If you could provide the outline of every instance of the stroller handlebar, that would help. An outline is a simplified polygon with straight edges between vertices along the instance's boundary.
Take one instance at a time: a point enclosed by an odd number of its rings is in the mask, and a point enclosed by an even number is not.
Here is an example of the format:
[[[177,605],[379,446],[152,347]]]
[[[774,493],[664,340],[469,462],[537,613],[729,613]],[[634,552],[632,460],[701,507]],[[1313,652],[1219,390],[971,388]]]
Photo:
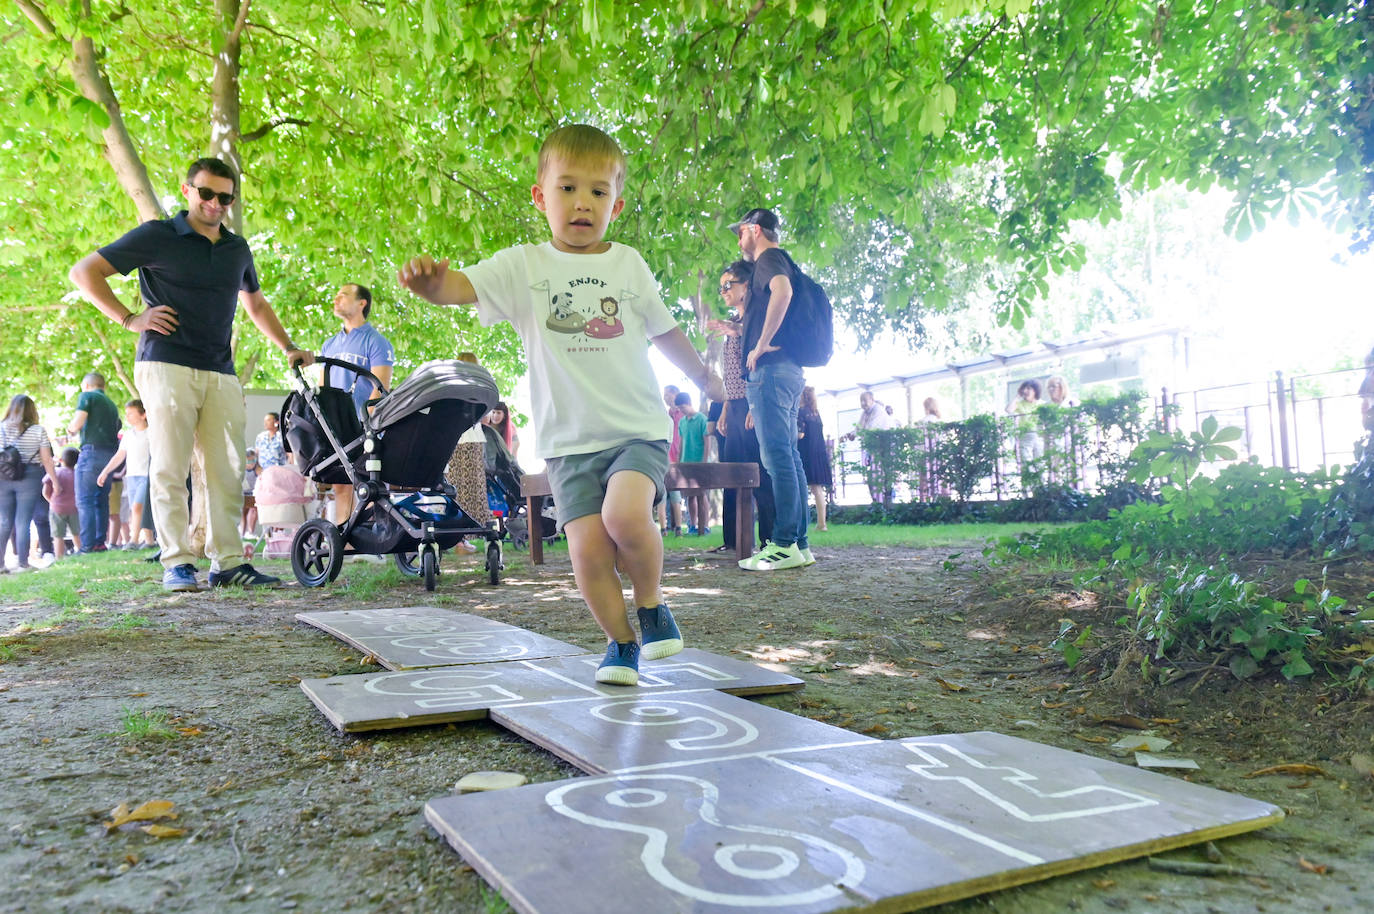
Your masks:
[[[317,356],[314,360],[314,364],[325,366],[325,368],[334,367],[345,369],[359,375],[367,376],[384,397],[390,392],[384,383],[371,371],[346,361],[324,356]],[[306,380],[300,364],[294,364],[292,370],[299,384],[303,387],[310,386]],[[329,371],[325,370],[321,372],[323,380],[322,387],[329,388]]]

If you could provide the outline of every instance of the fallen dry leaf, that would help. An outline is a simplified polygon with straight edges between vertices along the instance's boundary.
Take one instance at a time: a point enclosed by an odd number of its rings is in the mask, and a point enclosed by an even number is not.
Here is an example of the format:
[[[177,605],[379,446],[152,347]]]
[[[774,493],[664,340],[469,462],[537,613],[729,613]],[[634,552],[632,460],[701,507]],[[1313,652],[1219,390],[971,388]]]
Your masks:
[[[188,736],[202,735],[203,731],[197,727],[190,726],[186,727],[182,727],[176,728],[179,733]]]
[[[1182,719],[1174,718],[1151,718],[1151,723],[1157,725],[1165,725],[1163,726],[1173,725],[1179,723]]]
[[[967,687],[956,683],[950,682],[940,677],[936,677],[936,681],[941,687],[947,691],[956,692],[966,690]]]
[[[160,838],[179,837],[185,834],[185,829],[157,824],[148,824],[140,827],[140,830],[156,838]]]
[[[1096,722],[1100,724],[1132,729],[1142,730],[1150,728],[1150,723],[1143,719],[1137,716],[1129,714],[1122,714],[1109,717],[1097,718]]]
[[[1281,774],[1295,776],[1315,776],[1326,777],[1325,772],[1319,767],[1315,765],[1302,763],[1282,764],[1259,769],[1241,776],[1246,779],[1268,775]]]
[[[860,731],[866,734],[879,733],[887,732],[890,728],[886,725],[882,723],[876,723]]]
[[[1099,889],[1104,890],[1114,887],[1116,884],[1114,880],[1105,878],[1103,879],[1094,880],[1093,885]]]
[[[1093,743],[1108,743],[1110,738],[1102,736],[1095,736],[1089,735],[1079,732],[1074,732],[1072,735],[1080,740]]]
[[[1046,699],[1042,699],[1041,704],[1042,708],[1049,709],[1056,709],[1066,707],[1070,702],[1050,702]]]
[[[177,814],[171,811],[175,805],[172,801],[160,800],[150,800],[130,811],[127,804],[122,803],[111,812],[112,820],[103,824],[107,830],[113,830],[132,822],[145,822],[164,818],[173,819],[177,818]]]
[[[1329,867],[1324,864],[1318,864],[1311,862],[1300,856],[1298,862],[1299,866],[1303,869],[1309,872],[1320,875],[1327,875],[1329,872]]]

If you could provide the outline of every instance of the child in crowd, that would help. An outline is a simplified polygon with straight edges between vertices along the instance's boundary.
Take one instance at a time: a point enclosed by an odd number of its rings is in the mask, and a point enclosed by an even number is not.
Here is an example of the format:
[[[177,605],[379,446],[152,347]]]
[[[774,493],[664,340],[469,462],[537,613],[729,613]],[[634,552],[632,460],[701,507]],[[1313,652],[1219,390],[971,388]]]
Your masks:
[[[675,399],[675,405],[682,415],[677,424],[681,440],[681,462],[702,462],[705,458],[706,417],[697,410],[690,393],[680,392]],[[690,535],[709,535],[709,502],[707,493],[702,491],[686,495],[686,502]]]
[[[595,681],[623,685],[638,684],[638,658],[661,659],[681,651],[683,638],[661,594],[663,545],[652,519],[654,503],[663,498],[670,430],[643,340],[650,339],[666,357],[712,397],[724,398],[720,379],[711,373],[661,301],[655,278],[635,249],[603,240],[609,225],[622,211],[627,159],[613,139],[594,127],[570,124],[549,134],[540,150],[531,197],[551,228],[550,242],[514,245],[461,272],[423,255],[410,260],[397,272],[400,284],[435,304],[475,304],[483,326],[508,320],[522,337],[530,368],[539,456],[544,460],[579,590],[609,642]],[[615,298],[622,334],[604,339],[583,333],[587,321],[601,313],[607,296]],[[630,577],[643,639],[642,649],[629,622],[618,568]]]
[[[81,550],[80,528],[75,499],[75,468],[80,454],[75,447],[65,447],[54,470],[59,486],[59,493],[54,497],[53,477],[45,475],[42,485],[42,494],[49,504],[50,526],[54,542],[55,557],[60,560],[66,556],[65,538],[70,535],[75,551]]]
[[[130,549],[154,545],[150,531],[143,527],[144,510],[148,502],[150,454],[148,439],[148,423],[143,402],[136,398],[126,402],[125,415],[128,424],[120,436],[120,446],[96,479],[100,486],[121,467],[125,468],[123,493],[127,506],[127,519],[121,513],[120,518],[127,527],[126,548]],[[115,521],[115,514],[112,508],[111,520],[112,528]]]

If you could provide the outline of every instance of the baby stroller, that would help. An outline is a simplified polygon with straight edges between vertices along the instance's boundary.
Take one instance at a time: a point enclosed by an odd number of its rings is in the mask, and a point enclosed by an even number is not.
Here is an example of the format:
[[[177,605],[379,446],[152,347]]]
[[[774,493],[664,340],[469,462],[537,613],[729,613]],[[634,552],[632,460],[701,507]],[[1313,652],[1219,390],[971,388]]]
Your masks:
[[[475,522],[455,501],[455,490],[443,480],[445,467],[461,435],[484,416],[498,400],[497,387],[488,372],[477,365],[451,360],[428,361],[389,393],[373,373],[344,361],[321,356],[315,362],[366,376],[383,392],[370,415],[360,415],[349,391],[330,386],[326,369],[324,385],[315,389],[305,378],[299,366],[293,368],[297,389],[287,399],[282,409],[283,441],[304,473],[320,485],[350,484],[356,497],[352,514],[341,526],[319,517],[299,526],[291,547],[292,569],[301,585],[318,587],[336,579],[346,554],[391,554],[402,573],[423,577],[426,590],[435,590],[440,551],[453,547],[463,536],[486,539],[486,573],[494,585],[503,567],[500,529]]]
[[[537,500],[539,518],[533,519],[526,516],[527,510],[521,487],[521,480],[524,473],[497,430],[484,424],[484,466],[489,507],[511,537],[512,544],[518,548],[526,548],[532,527],[547,541],[556,537],[556,521],[552,516],[551,500],[546,496]]]

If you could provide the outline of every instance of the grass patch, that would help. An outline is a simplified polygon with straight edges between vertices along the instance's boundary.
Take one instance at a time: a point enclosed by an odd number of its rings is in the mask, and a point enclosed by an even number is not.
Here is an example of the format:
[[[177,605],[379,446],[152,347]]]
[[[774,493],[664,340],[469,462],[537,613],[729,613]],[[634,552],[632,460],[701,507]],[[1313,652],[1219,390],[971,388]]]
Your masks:
[[[129,632],[151,626],[152,622],[150,618],[143,615],[131,613],[124,613],[115,617],[103,627],[112,632]]]
[[[0,644],[0,663],[6,662],[12,660],[15,656],[15,651],[9,646],[5,644]]]
[[[132,739],[172,739],[176,737],[176,733],[170,725],[171,715],[164,710],[154,709],[137,709],[126,706],[122,710],[121,721],[124,735]]]

